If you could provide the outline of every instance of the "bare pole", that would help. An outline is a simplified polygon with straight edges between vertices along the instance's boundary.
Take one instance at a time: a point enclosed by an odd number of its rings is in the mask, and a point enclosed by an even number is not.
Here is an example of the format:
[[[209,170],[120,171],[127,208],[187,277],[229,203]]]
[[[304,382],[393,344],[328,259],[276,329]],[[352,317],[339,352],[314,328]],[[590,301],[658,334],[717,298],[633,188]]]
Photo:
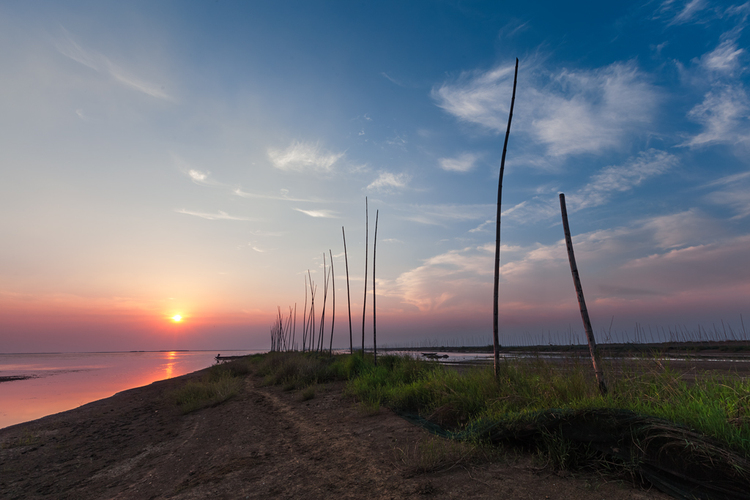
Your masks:
[[[589,349],[596,378],[601,395],[607,395],[607,389],[598,355],[594,336],[585,301],[579,274],[575,259],[571,236],[568,221],[565,199],[564,193],[560,193],[559,197],[564,231],[568,256],[581,314],[588,342]]]
[[[377,240],[378,220],[379,210],[376,210],[376,218],[374,238],[373,251],[373,344],[374,360],[374,364],[377,365],[377,354],[376,331],[376,273],[375,275],[376,267],[376,246]]]
[[[305,305],[303,311],[303,322],[302,326],[303,330],[302,335],[302,352],[305,352],[306,339],[307,329],[306,315],[307,311],[307,275],[304,276],[305,282]]]
[[[517,82],[518,64],[518,60],[516,57],[512,96],[501,161],[499,177],[498,190],[497,212],[496,217],[496,241],[494,271],[493,321],[493,341],[494,363],[494,372],[496,380],[499,378],[499,330],[498,323],[499,301],[499,266],[500,268],[501,217],[502,185],[507,147],[513,113]]]
[[[324,281],[324,286],[323,307],[321,315],[320,331],[318,339],[316,343],[316,351],[323,351],[323,341],[325,321],[325,316],[327,296],[328,286],[328,274],[326,268],[325,254],[323,251],[323,259]]]
[[[335,307],[336,303],[335,298],[335,277],[333,259],[332,252],[329,248],[330,263],[331,267],[332,293],[332,305],[331,328],[331,333],[329,349],[329,355],[333,354],[332,353],[332,344],[334,331],[335,315]]]
[[[296,326],[297,310],[296,306],[296,302],[295,301],[294,308],[294,320],[292,334],[292,350],[296,350],[295,346]]]
[[[345,256],[346,271],[347,283],[347,293],[348,313],[349,321],[350,343],[350,354],[353,354],[353,338],[352,333],[351,310],[350,292],[349,281],[348,258],[346,246],[344,226],[342,226],[342,232],[344,248]]]
[[[364,290],[363,310],[362,321],[362,354],[364,358],[365,346],[365,316],[366,310],[367,280],[368,272],[367,274],[368,260],[368,234],[369,226],[368,203],[366,196],[366,234],[365,257]]]

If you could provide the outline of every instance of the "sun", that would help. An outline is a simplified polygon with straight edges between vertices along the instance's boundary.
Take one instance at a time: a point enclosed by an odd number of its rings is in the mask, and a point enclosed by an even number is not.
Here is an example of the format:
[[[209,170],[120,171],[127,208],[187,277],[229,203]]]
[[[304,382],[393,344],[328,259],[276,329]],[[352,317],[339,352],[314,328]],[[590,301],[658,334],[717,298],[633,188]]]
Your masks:
[[[173,322],[177,323],[181,322],[183,318],[182,317],[182,316],[178,314],[176,315],[175,315],[171,318]]]

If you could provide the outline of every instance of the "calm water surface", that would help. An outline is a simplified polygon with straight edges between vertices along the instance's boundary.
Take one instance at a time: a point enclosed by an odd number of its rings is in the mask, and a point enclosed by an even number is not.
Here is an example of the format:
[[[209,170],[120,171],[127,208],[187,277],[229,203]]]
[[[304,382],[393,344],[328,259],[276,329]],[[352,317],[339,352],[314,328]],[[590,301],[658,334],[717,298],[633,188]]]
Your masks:
[[[35,378],[0,383],[0,428],[68,410],[96,400],[109,397],[120,391],[149,384],[155,381],[174,377],[205,368],[213,364],[218,351],[173,351],[169,352],[72,353],[44,354],[0,354],[0,377],[29,375]],[[224,356],[249,354],[262,351],[220,351]]]

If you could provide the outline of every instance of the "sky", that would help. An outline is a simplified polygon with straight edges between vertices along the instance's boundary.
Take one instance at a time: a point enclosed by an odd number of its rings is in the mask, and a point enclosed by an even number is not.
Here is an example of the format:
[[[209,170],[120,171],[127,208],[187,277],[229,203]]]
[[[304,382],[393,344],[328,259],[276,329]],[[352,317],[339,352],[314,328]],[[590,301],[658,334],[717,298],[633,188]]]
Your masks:
[[[492,336],[492,292],[498,174],[512,88],[514,59],[519,58],[518,86],[503,182],[499,319],[501,344],[565,341],[581,337],[582,325],[565,248],[558,195],[564,192],[576,256],[592,324],[600,341],[633,340],[635,327],[708,329],[723,322],[736,333],[750,317],[750,112],[748,54],[750,4],[696,0],[612,2],[377,1],[304,1],[183,1],[5,1],[0,8],[0,352],[105,351],[167,349],[267,349],[277,312],[297,308],[297,336],[301,333],[307,273],[318,287],[316,314],[320,314],[324,275],[333,254],[334,269],[326,320],[330,326],[332,294],[336,296],[334,347],[349,347],[346,266],[348,262],[354,345],[361,343],[365,260],[365,198],[369,206],[368,299],[365,321],[366,344],[372,344],[373,242],[377,213],[376,292],[378,345],[489,344]],[[348,255],[345,261],[341,227],[345,227]]]

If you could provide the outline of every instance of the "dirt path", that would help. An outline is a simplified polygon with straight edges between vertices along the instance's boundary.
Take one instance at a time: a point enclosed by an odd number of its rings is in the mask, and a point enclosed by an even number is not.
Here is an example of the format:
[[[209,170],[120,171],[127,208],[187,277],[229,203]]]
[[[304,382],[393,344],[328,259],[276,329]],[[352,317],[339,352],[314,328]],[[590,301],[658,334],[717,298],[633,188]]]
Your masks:
[[[320,388],[315,398],[304,402],[297,393],[285,393],[276,388],[258,388],[254,378],[248,378],[243,394],[219,406],[182,416],[162,394],[199,373],[130,390],[67,412],[0,430],[0,497],[4,499],[188,499],[211,498],[398,499],[403,498],[634,499],[669,498],[663,495],[592,477],[563,477],[533,467],[530,457],[476,461],[463,457],[467,449],[431,436],[385,409],[368,416],[342,395],[341,383]]]

